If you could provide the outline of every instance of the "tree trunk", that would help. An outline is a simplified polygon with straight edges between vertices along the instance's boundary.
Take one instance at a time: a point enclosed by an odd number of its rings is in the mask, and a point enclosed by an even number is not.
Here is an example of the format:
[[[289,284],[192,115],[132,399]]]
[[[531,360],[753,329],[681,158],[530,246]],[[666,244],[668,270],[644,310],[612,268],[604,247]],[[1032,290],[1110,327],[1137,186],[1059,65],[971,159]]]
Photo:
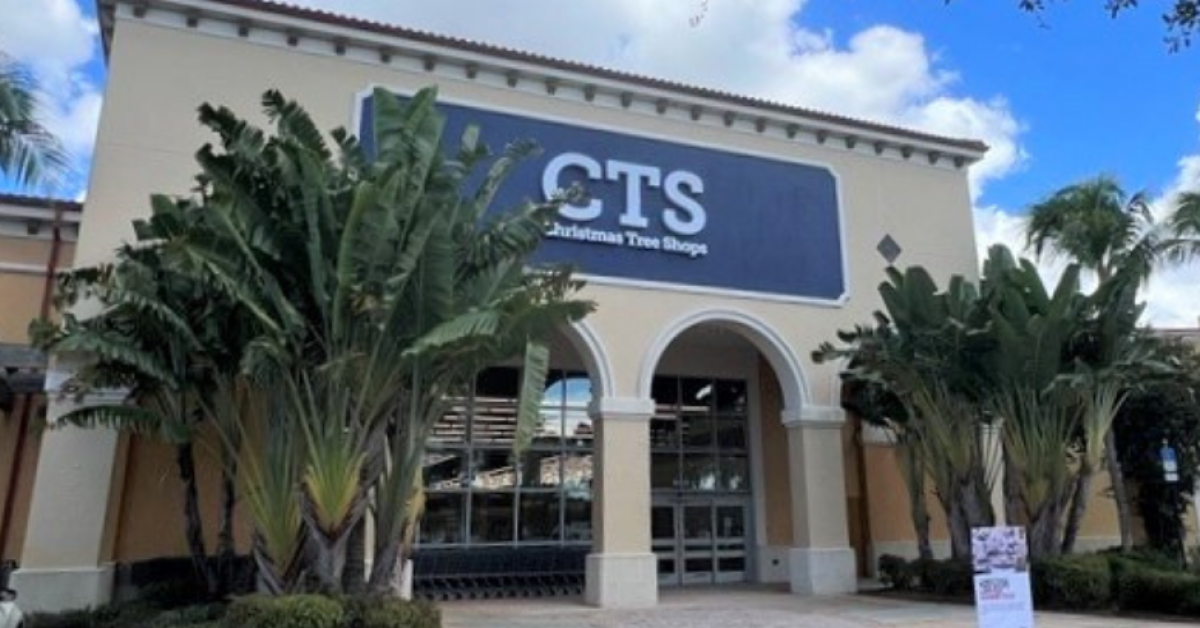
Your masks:
[[[971,548],[970,525],[960,499],[954,498],[950,504],[948,522],[949,532],[951,543],[951,556],[956,559],[963,559],[971,557]]]
[[[215,596],[218,592],[218,584],[216,574],[209,563],[204,539],[203,526],[199,504],[198,490],[195,472],[194,447],[190,442],[176,446],[176,460],[179,476],[184,488],[184,506],[185,532],[188,548],[195,567],[200,573],[203,579],[208,593]]]
[[[927,500],[925,479],[926,469],[919,457],[919,453],[913,443],[903,441],[899,444],[898,451],[906,488],[909,494],[910,504],[910,514],[917,539],[918,554],[921,559],[933,559],[933,553],[930,538],[930,519]]]
[[[1072,492],[1070,508],[1063,535],[1061,550],[1064,555],[1073,553],[1083,517],[1086,512],[1090,496],[1093,472],[1089,465],[1083,464],[1080,469]]]
[[[1116,439],[1115,430],[1110,429],[1105,439],[1105,461],[1112,484],[1113,496],[1117,511],[1122,551],[1128,552],[1132,550],[1132,519],[1130,501],[1116,447]]]
[[[910,494],[911,508],[911,514],[917,539],[918,554],[921,559],[930,559],[934,558],[930,537],[930,520],[925,501],[925,497],[923,493]]]
[[[234,519],[236,503],[236,465],[236,461],[227,462],[222,471],[220,522],[217,551],[219,570],[218,594],[223,595],[233,592],[237,575],[236,548],[234,534]]]
[[[366,530],[367,520],[364,516],[351,531],[346,546],[346,562],[342,577],[342,583],[344,591],[349,594],[361,593],[365,588],[366,582],[365,559],[366,545]]]
[[[1056,521],[1054,516],[1049,513],[1043,513],[1031,521],[1029,527],[1029,554],[1031,559],[1043,558],[1056,555],[1059,546]]]
[[[1003,491],[1004,495],[1005,517],[1007,525],[1014,526],[1028,523],[1025,515],[1026,509],[1023,498],[1022,479],[1022,472],[1011,461],[1008,456],[1005,456],[1005,469]]]
[[[402,568],[403,555],[402,556],[400,539],[387,539],[382,542],[377,538],[376,548],[369,581],[369,589],[371,593],[380,594],[393,594],[393,588],[398,570]]]

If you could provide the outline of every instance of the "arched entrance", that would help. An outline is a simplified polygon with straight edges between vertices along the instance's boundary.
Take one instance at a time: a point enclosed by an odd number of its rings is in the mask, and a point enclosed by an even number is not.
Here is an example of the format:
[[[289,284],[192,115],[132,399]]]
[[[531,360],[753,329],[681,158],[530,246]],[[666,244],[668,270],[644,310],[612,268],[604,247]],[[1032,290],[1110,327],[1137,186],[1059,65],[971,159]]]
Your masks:
[[[787,581],[788,574],[780,559],[791,544],[791,508],[787,472],[788,448],[776,446],[787,440],[782,425],[783,409],[803,398],[802,380],[790,350],[768,327],[750,316],[733,312],[707,312],[684,318],[660,338],[643,369],[641,386],[656,408],[649,424],[651,511],[651,548],[656,558],[659,585],[668,587],[750,581]]]

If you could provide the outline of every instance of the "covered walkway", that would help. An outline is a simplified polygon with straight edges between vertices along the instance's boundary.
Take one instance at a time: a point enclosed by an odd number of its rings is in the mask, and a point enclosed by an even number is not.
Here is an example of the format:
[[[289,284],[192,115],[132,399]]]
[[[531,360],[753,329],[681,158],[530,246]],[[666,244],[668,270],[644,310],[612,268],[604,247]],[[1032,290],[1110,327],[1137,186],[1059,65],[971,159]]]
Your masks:
[[[906,602],[867,596],[803,597],[786,594],[783,590],[744,587],[721,589],[663,590],[658,606],[642,610],[595,609],[581,605],[577,599],[512,600],[447,603],[443,607],[446,628],[859,628],[897,626],[929,628],[975,628],[974,609],[966,606]],[[1173,627],[1179,624],[1151,622],[1137,619],[1119,619],[1046,613],[1038,613],[1037,628],[1138,628]]]

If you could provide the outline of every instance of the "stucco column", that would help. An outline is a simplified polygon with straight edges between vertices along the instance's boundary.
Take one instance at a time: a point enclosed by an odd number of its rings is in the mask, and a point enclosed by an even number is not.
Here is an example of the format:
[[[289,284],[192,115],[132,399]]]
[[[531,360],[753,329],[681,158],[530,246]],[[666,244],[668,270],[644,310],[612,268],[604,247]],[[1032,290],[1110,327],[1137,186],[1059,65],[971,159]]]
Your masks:
[[[109,601],[112,591],[113,566],[100,564],[105,525],[119,436],[114,430],[82,428],[51,428],[43,436],[34,482],[26,535],[20,561],[21,567],[13,576],[13,587],[18,591],[21,608],[26,611],[54,611],[98,606]],[[51,422],[74,407],[69,401],[52,399],[48,411]],[[118,400],[89,399],[92,404]]]
[[[614,608],[651,607],[657,603],[657,560],[651,550],[650,527],[651,493],[650,489],[649,418],[653,415],[654,403],[651,399],[606,397],[595,400],[591,408],[595,431],[593,516],[594,550],[587,558],[585,600],[590,605]]]
[[[857,589],[857,579],[855,555],[849,544],[843,453],[842,429],[845,424],[843,411],[839,408],[806,406],[801,412],[784,410],[783,421],[788,430],[789,474],[793,513],[793,545],[789,557],[790,583],[792,592],[805,595],[850,593]]]

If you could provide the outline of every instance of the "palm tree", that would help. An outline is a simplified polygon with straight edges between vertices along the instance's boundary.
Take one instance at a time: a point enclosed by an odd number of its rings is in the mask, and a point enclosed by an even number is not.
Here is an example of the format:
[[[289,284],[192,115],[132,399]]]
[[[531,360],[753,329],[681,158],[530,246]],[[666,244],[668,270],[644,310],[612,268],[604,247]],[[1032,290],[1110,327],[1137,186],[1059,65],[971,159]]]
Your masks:
[[[122,245],[112,262],[74,270],[59,277],[55,302],[64,313],[61,321],[40,320],[31,325],[31,336],[36,346],[49,353],[86,355],[90,364],[75,376],[70,384],[85,404],[60,418],[61,424],[87,428],[105,427],[162,441],[175,449],[176,468],[182,490],[186,544],[209,595],[220,596],[231,587],[234,552],[233,517],[236,441],[228,441],[219,449],[224,466],[218,548],[219,566],[211,564],[206,546],[196,469],[197,431],[203,421],[224,422],[232,415],[225,398],[232,389],[221,384],[237,373],[236,341],[238,326],[231,302],[205,294],[194,278],[179,272],[155,248],[142,245]],[[87,391],[107,388],[128,389],[131,403],[116,406],[86,405]],[[79,318],[73,311],[84,303],[99,307],[99,313]],[[139,237],[148,238],[145,228],[138,228]]]
[[[272,91],[262,97],[274,133],[260,131],[224,107],[201,106],[201,120],[220,140],[199,152],[198,197],[190,199],[154,198],[151,222],[159,248],[203,279],[206,288],[237,303],[257,333],[245,343],[241,365],[246,379],[269,391],[268,434],[274,448],[246,448],[246,491],[257,533],[255,549],[264,588],[273,592],[295,591],[306,572],[324,591],[335,592],[360,585],[347,576],[347,564],[358,560],[351,544],[366,516],[375,516],[376,548],[369,586],[380,591],[391,586],[402,552],[428,432],[443,413],[446,397],[462,390],[484,366],[524,353],[525,365],[519,415],[526,434],[536,420],[548,362],[544,338],[553,328],[587,314],[592,304],[572,298],[579,286],[567,269],[528,266],[563,198],[542,204],[527,203],[494,216],[489,210],[502,181],[533,146],[519,142],[494,159],[471,127],[446,155],[443,120],[435,107],[436,91],[426,89],[405,102],[377,89],[372,156],[344,131],[334,131],[330,145],[301,106]],[[482,178],[471,174],[488,165]]]
[[[1065,187],[1031,208],[1026,229],[1027,242],[1039,258],[1056,256],[1068,258],[1093,275],[1102,287],[1118,277],[1137,286],[1149,279],[1155,268],[1192,259],[1200,252],[1200,194],[1185,193],[1170,201],[1176,206],[1165,220],[1157,220],[1147,196],[1141,193],[1128,195],[1114,178],[1102,176]],[[1128,550],[1132,545],[1130,500],[1115,445],[1115,432],[1109,429],[1106,436],[1104,459],[1112,484],[1119,522],[1122,547]],[[1133,334],[1132,323],[1125,333]]]
[[[0,172],[11,177],[23,185],[56,184],[67,168],[68,158],[61,144],[38,120],[38,85],[33,76],[9,57],[0,52]]]
[[[1108,282],[1093,296],[1079,292],[1079,265],[1071,264],[1055,287],[1046,286],[1032,261],[1015,259],[1005,247],[991,248],[978,286],[956,276],[941,290],[922,267],[888,271],[888,281],[879,288],[886,309],[876,313],[876,325],[839,333],[839,345],[824,343],[814,354],[814,360],[846,359],[849,363],[844,375],[851,387],[846,401],[862,418],[892,430],[900,447],[901,470],[913,501],[911,514],[920,538],[928,533],[924,483],[930,483],[946,516],[954,556],[969,556],[971,527],[990,525],[994,516],[989,500],[1002,463],[1006,472],[1003,489],[1008,520],[1028,523],[1032,556],[1055,556],[1075,533],[1087,505],[1086,494],[1099,448],[1125,395],[1112,374],[1132,359],[1122,330],[1138,317],[1129,283]],[[998,429],[1003,446],[981,436],[984,428]],[[919,539],[923,555],[929,554],[927,541]]]

